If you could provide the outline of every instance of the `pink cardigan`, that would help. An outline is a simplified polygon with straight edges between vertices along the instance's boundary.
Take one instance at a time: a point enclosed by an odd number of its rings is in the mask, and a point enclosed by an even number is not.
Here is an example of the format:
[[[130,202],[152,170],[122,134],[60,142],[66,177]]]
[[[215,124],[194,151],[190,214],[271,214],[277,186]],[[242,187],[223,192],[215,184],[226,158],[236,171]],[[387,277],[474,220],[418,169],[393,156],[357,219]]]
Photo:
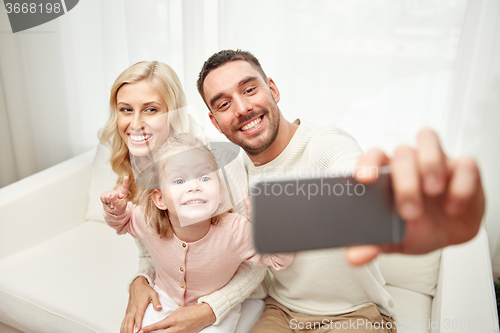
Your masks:
[[[212,225],[206,236],[195,242],[189,243],[179,240],[176,236],[160,238],[152,228],[145,225],[143,209],[129,202],[125,213],[118,217],[103,211],[106,222],[120,234],[130,233],[133,237],[141,239],[150,253],[156,268],[156,276],[155,283],[171,297],[175,302],[181,306],[197,304],[198,298],[212,293],[222,288],[231,280],[239,266],[245,260],[249,260],[255,264],[271,266],[278,270],[286,267],[293,262],[294,254],[284,254],[260,255],[256,253],[252,245],[252,239],[251,224],[240,215],[231,213],[225,215],[217,225]]]

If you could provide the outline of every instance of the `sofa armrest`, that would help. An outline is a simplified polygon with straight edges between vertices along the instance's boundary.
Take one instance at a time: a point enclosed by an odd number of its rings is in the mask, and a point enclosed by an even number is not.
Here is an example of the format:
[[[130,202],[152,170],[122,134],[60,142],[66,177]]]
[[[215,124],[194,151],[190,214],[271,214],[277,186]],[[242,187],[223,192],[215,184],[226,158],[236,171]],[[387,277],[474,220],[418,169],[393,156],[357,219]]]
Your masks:
[[[499,332],[497,310],[487,235],[485,230],[482,226],[476,237],[472,240],[464,244],[448,247],[443,250],[436,296],[434,298],[432,308],[432,332]]]
[[[0,189],[0,235],[2,235],[2,242],[0,242],[0,259],[14,254],[43,242],[79,224],[83,223],[88,199],[88,189],[93,159],[95,154],[95,149],[61,163]]]

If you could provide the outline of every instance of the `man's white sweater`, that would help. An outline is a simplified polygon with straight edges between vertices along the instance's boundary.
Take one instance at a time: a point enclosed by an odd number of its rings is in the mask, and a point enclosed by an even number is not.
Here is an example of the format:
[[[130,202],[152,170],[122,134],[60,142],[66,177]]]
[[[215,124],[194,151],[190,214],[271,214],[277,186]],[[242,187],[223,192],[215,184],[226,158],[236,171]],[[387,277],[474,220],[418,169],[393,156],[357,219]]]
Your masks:
[[[394,317],[392,299],[382,286],[386,283],[379,271],[377,261],[360,267],[353,267],[345,261],[344,248],[307,251],[296,253],[294,262],[286,269],[280,271],[272,270],[274,280],[268,294],[283,305],[293,311],[311,315],[331,315],[347,313],[374,303],[383,314]],[[292,139],[285,149],[276,159],[262,166],[255,166],[245,154],[244,160],[250,182],[262,177],[284,177],[288,178],[333,175],[353,170],[362,152],[355,140],[346,132],[334,126],[319,128],[306,124],[300,124]]]
[[[313,315],[331,315],[351,312],[357,309],[374,303],[382,314],[394,317],[392,297],[382,287],[385,282],[379,271],[377,261],[361,267],[350,266],[345,260],[344,248],[307,251],[296,253],[294,262],[287,269],[279,271],[273,270],[274,280],[266,279],[263,284],[253,293],[252,297],[264,297],[264,287],[269,287],[269,294],[279,302],[293,311]],[[338,174],[353,170],[362,152],[355,140],[346,132],[334,126],[319,128],[296,120],[295,124],[300,124],[292,139],[283,152],[272,161],[256,168],[244,152],[242,155],[247,173],[246,177],[243,169],[238,166],[237,160],[234,167],[226,168],[233,196],[240,196],[239,188],[246,188],[248,183],[262,177],[307,177]],[[206,302],[211,306],[217,319],[215,325],[222,321],[233,307],[242,302],[256,288],[261,284],[265,268],[253,266],[249,263],[243,263],[233,279],[222,289],[199,299],[199,303]],[[240,199],[235,211],[245,216],[246,212]]]

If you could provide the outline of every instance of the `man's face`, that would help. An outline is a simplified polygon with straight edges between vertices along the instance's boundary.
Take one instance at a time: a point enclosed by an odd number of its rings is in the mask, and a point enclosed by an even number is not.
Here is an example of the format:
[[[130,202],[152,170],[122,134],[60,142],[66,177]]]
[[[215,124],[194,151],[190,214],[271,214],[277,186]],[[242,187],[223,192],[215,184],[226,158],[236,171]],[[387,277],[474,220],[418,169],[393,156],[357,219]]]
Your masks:
[[[214,126],[232,142],[240,146],[250,155],[256,155],[267,149],[276,139],[280,121],[280,113],[277,103],[280,97],[279,91],[271,78],[264,79],[259,72],[246,61],[239,60],[227,63],[209,73],[205,79],[203,86],[205,100],[212,112],[208,114]]]

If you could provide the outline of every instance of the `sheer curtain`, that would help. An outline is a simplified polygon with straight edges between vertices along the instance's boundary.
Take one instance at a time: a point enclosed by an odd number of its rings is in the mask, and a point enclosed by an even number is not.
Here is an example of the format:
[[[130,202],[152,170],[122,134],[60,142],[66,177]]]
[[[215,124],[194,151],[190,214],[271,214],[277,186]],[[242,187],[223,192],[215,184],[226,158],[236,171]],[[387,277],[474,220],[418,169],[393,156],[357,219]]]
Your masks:
[[[430,126],[438,131],[446,151],[452,156],[471,155],[479,161],[489,202],[486,219],[495,272],[500,275],[500,251],[497,247],[500,233],[499,185],[500,111],[500,3],[494,0],[444,0],[426,1],[404,0],[274,0],[270,1],[212,0],[125,0],[85,0],[65,15],[44,25],[16,34],[10,33],[6,13],[0,10],[0,144],[2,156],[0,163],[0,187],[92,148],[98,143],[97,133],[107,119],[109,89],[116,76],[127,66],[141,60],[161,60],[172,66],[183,82],[189,102],[195,106],[200,120],[210,136],[221,137],[209,123],[203,102],[196,92],[195,82],[203,61],[214,52],[226,48],[239,48],[251,51],[260,59],[266,73],[275,80],[282,96],[279,106],[287,119],[301,118],[317,124],[336,123],[351,133],[365,150],[376,145],[391,153],[395,146],[404,143],[413,144],[419,127]]]

